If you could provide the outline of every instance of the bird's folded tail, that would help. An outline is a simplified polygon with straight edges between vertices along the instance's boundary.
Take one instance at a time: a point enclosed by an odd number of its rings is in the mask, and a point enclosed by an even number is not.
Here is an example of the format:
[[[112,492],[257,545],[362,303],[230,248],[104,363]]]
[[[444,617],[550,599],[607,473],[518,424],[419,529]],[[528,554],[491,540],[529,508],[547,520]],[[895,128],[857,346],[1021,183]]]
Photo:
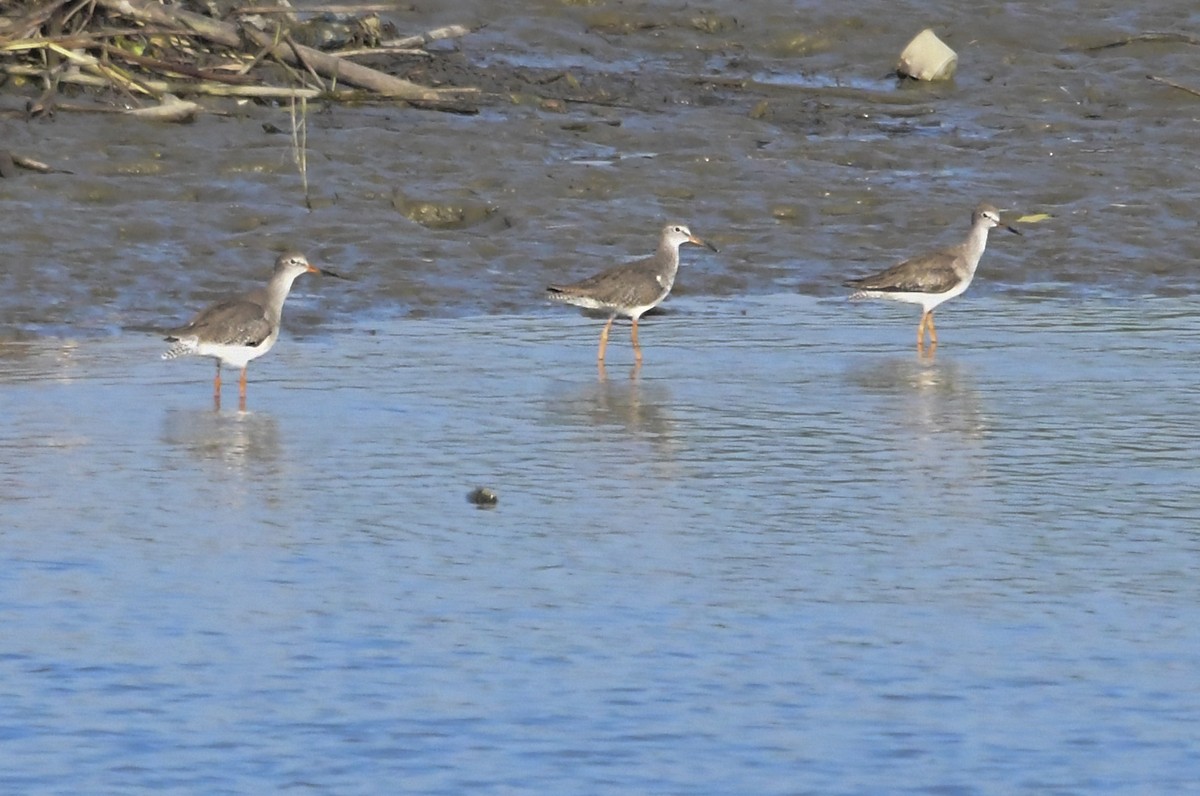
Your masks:
[[[195,353],[197,349],[197,344],[194,338],[183,339],[172,337],[164,338],[173,344],[167,351],[162,354],[162,359],[169,360]]]
[[[546,297],[552,300],[577,306],[587,309],[608,309],[607,304],[591,296],[584,294],[580,294],[574,286],[549,286],[546,290]]]

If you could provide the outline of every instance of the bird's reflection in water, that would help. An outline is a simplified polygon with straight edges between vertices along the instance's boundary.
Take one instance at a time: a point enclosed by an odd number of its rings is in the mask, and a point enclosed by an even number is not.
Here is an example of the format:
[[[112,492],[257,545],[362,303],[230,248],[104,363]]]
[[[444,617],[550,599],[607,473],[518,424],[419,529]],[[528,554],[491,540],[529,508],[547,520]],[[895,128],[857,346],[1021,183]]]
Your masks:
[[[864,423],[877,430],[889,427],[902,427],[919,435],[954,433],[966,438],[979,438],[988,430],[987,414],[982,395],[973,383],[969,370],[952,358],[920,356],[915,359],[908,357],[870,361],[848,371],[848,379],[868,394],[880,394],[884,400],[874,404],[871,417],[864,417]]]
[[[250,474],[272,473],[279,467],[282,448],[278,423],[274,416],[262,413],[228,412],[222,413],[204,410],[170,410],[164,417],[162,440],[168,447],[183,451],[203,465],[219,465],[221,469]]]
[[[879,360],[859,366],[848,374],[851,382],[860,388],[857,399],[849,395],[847,399],[861,405],[850,408],[861,420],[860,433],[888,452],[886,460],[879,460],[862,478],[890,484],[888,490],[897,495],[915,494],[926,504],[945,510],[967,511],[973,503],[968,495],[981,478],[987,479],[991,449],[987,442],[991,423],[984,396],[975,386],[968,369],[946,357]]]
[[[609,376],[602,367],[599,378],[586,384],[558,385],[546,399],[547,415],[555,425],[587,428],[588,435],[598,439],[610,439],[618,436],[650,443],[660,455],[670,457],[678,444],[675,419],[670,410],[672,399],[669,387],[665,383],[644,381],[636,367],[629,372],[629,376]]]

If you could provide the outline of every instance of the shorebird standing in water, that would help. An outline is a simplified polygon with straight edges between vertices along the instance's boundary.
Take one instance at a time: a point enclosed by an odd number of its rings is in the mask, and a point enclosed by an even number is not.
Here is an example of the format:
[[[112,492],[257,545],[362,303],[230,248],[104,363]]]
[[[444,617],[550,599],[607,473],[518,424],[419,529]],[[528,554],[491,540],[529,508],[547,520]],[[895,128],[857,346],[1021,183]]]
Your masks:
[[[547,294],[550,299],[606,313],[608,318],[601,334],[597,359],[599,366],[603,367],[609,333],[615,318],[619,315],[631,318],[632,324],[631,336],[636,366],[640,366],[643,358],[638,338],[638,320],[644,313],[661,303],[672,290],[680,262],[679,247],[685,243],[701,245],[717,252],[716,247],[691,233],[687,226],[680,224],[668,224],[662,229],[657,250],[654,255],[637,261],[616,266],[574,283],[547,287]]]
[[[163,355],[163,360],[189,355],[207,356],[216,359],[216,373],[214,381],[214,406],[220,408],[221,370],[222,364],[242,368],[239,383],[239,408],[245,411],[247,366],[249,362],[268,353],[279,337],[283,305],[296,279],[304,273],[317,273],[342,279],[338,274],[311,265],[303,254],[293,252],[279,255],[272,276],[266,286],[216,303],[202,310],[185,325],[169,330],[165,339],[173,344]]]
[[[917,333],[918,349],[924,348],[925,332],[928,328],[931,352],[938,344],[932,311],[944,302],[961,294],[969,287],[987,243],[989,230],[1002,225],[998,209],[988,203],[982,203],[973,210],[971,229],[966,239],[959,244],[913,257],[879,273],[847,281],[844,286],[857,288],[851,299],[884,298],[922,305],[923,310]],[[1004,225],[1011,233],[1021,234],[1016,228]]]

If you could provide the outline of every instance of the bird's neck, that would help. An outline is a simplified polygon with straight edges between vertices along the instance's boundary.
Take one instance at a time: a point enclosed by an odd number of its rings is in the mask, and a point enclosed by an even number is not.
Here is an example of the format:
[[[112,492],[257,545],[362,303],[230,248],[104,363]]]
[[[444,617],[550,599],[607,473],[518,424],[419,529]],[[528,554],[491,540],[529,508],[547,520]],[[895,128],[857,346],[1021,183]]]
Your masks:
[[[973,274],[983,254],[987,244],[990,227],[982,223],[978,223],[973,226],[966,241],[967,262],[969,263],[969,271]]]
[[[267,286],[267,299],[266,308],[269,317],[277,323],[281,317],[283,305],[289,294],[294,282],[299,275],[295,273],[281,274],[273,276]]]
[[[659,261],[662,265],[662,271],[672,279],[677,271],[680,263],[679,252],[679,245],[674,245],[665,241],[660,244],[658,252]]]

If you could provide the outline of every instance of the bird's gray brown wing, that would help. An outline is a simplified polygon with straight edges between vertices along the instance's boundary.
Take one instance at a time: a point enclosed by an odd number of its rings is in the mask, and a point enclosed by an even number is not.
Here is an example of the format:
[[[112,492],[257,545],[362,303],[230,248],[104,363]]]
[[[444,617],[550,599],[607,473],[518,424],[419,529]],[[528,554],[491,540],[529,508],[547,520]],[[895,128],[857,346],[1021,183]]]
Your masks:
[[[953,267],[956,257],[955,251],[941,250],[904,261],[879,273],[847,281],[844,285],[864,290],[896,292],[940,293],[951,289],[959,282],[960,276]]]
[[[186,325],[169,331],[168,340],[194,335],[208,342],[221,344],[254,346],[259,344],[270,336],[271,328],[264,306],[256,301],[245,298],[235,298],[219,302],[203,310]]]
[[[576,297],[585,297],[599,304],[611,306],[624,306],[635,305],[653,300],[662,289],[655,278],[653,257],[616,266],[576,282],[563,285],[552,285],[548,289],[551,296],[565,300]]]

